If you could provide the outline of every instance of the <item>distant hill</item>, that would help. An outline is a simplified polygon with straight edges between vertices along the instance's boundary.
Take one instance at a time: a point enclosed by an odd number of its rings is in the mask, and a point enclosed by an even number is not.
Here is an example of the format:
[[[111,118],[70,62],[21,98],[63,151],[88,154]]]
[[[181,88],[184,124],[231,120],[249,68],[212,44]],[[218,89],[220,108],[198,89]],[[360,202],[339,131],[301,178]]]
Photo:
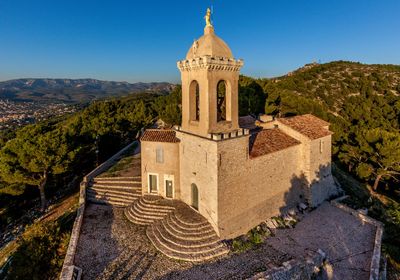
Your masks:
[[[132,83],[124,82],[104,81],[93,79],[17,79],[0,82],[0,99],[6,99],[14,101],[25,101],[52,102],[57,101],[71,103],[85,102],[97,99],[100,99],[112,96],[121,96],[134,93],[143,92],[170,92],[175,86],[169,83]]]
[[[291,108],[298,113],[298,104],[294,104],[295,101],[307,103],[311,102],[320,104],[323,110],[338,115],[342,115],[345,104],[357,100],[365,100],[373,96],[382,96],[390,100],[399,100],[400,94],[400,65],[370,65],[352,62],[342,61],[337,61],[323,64],[312,63],[305,66],[284,76],[270,79],[263,79],[258,81],[264,89],[268,96],[268,100],[267,113],[276,113],[277,107],[284,104],[284,108],[280,108],[280,113],[287,115],[291,113]],[[296,96],[301,99],[292,98]],[[310,108],[304,111],[310,111]],[[285,99],[283,103],[281,99]]]

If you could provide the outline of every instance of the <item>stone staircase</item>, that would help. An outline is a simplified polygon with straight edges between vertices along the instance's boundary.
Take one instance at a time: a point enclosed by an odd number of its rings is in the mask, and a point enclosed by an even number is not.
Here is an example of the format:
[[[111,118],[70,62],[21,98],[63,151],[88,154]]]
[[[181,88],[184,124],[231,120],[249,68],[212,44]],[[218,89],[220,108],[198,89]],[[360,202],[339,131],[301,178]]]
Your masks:
[[[210,223],[203,217],[183,202],[176,200],[168,200],[158,196],[150,195],[146,195],[137,200],[130,206],[125,209],[125,215],[129,221],[136,224],[147,226],[146,233],[149,239],[156,248],[168,257],[185,261],[198,262],[204,261],[227,254],[229,251],[228,247],[220,240]]]
[[[126,208],[124,212],[127,219],[133,223],[141,225],[149,225],[158,220],[164,219],[167,215],[176,208],[172,205],[171,201],[163,199],[161,196],[149,195],[145,195]]]
[[[90,185],[87,190],[87,200],[93,203],[103,204],[107,204],[124,207],[129,205],[141,197],[141,179],[139,175],[135,177],[96,177]]]
[[[167,216],[165,219],[156,221],[147,228],[146,233],[153,245],[160,251],[168,257],[181,260],[195,262],[200,262],[212,259],[221,256],[226,255],[229,251],[228,247],[220,240],[210,223],[202,216],[185,204],[181,202],[177,202],[176,210]]]

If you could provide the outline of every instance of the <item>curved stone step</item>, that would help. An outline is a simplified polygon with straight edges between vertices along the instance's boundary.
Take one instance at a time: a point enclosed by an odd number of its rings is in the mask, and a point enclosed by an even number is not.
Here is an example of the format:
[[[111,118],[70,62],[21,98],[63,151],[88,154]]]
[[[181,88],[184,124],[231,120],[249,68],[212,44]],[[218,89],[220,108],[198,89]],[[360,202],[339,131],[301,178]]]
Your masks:
[[[134,223],[139,220],[139,224],[150,224],[155,221],[164,219],[174,208],[170,206],[163,205],[163,200],[158,197],[154,197],[150,199],[146,199],[145,197],[141,197],[141,198],[137,200],[130,206],[128,208],[125,212],[126,215],[130,217],[130,221]],[[149,200],[154,199],[151,201]]]
[[[161,242],[153,232],[153,227],[149,226],[146,231],[147,236],[155,247],[161,252],[165,255],[171,258],[181,260],[195,262],[200,262],[212,259],[221,256],[225,255],[229,253],[229,249],[223,244],[219,246],[215,246],[207,250],[199,250],[196,248],[195,250],[185,251],[176,248],[174,249],[167,245]]]
[[[197,225],[194,225],[188,222],[183,222],[182,219],[179,219],[176,214],[175,211],[171,216],[170,218],[173,223],[177,225],[181,228],[187,230],[197,231],[200,230],[214,230],[210,224],[204,218],[204,221]]]
[[[126,207],[124,211],[125,217],[132,223],[140,225],[150,225],[151,223],[148,219],[144,219],[133,216],[130,212],[129,207]]]
[[[174,207],[167,206],[154,204],[152,203],[150,204],[145,202],[145,201],[143,198],[139,200],[138,203],[142,209],[143,209],[147,211],[157,210],[160,212],[169,213],[175,209]]]
[[[166,230],[172,235],[176,236],[182,239],[191,240],[202,240],[202,239],[216,236],[215,231],[212,229],[205,231],[196,231],[186,230],[182,228],[181,228],[177,225],[172,223],[169,217],[165,218],[167,219],[162,220],[163,225],[165,229]]]
[[[142,199],[142,200],[145,204],[152,205],[164,206],[168,207],[172,209],[175,209],[175,207],[169,206],[164,204],[170,204],[168,203],[172,200],[167,200],[158,195],[149,194],[145,194]]]
[[[216,245],[220,242],[216,234],[212,236],[207,237],[203,236],[204,237],[190,238],[181,238],[181,236],[172,234],[167,230],[161,222],[156,222],[152,224],[153,231],[159,238],[159,239],[182,248],[197,249],[201,250],[203,248],[207,248],[211,246]]]
[[[140,204],[138,203],[136,203],[132,205],[131,210],[132,211],[138,216],[148,217],[152,218],[155,217],[159,217],[163,218],[169,213],[161,212],[157,212],[156,209],[152,209],[151,211],[146,211],[146,209],[144,209],[140,208]]]

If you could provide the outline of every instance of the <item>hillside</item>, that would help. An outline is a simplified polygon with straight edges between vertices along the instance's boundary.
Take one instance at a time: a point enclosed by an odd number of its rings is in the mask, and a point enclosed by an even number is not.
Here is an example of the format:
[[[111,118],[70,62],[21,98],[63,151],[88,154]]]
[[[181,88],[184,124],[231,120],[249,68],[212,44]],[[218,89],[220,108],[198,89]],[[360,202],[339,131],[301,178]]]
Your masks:
[[[49,102],[53,103],[58,101],[61,102],[72,103],[85,102],[112,96],[122,96],[127,94],[147,91],[151,92],[155,91],[160,92],[170,92],[174,86],[169,83],[135,83],[107,81],[103,81],[92,79],[18,79],[0,82],[0,99],[7,99],[13,101],[29,101]]]
[[[265,91],[268,95],[267,105],[267,113],[276,113],[274,111],[279,104],[277,97],[284,98],[290,95],[296,95],[300,97],[311,99],[321,105],[323,109],[337,116],[342,114],[346,103],[375,96],[385,97],[390,102],[399,100],[400,90],[400,66],[396,65],[368,65],[359,63],[340,61],[323,64],[308,64],[301,68],[282,77],[270,79],[265,79],[260,81]],[[283,114],[290,114],[290,108],[285,108]]]

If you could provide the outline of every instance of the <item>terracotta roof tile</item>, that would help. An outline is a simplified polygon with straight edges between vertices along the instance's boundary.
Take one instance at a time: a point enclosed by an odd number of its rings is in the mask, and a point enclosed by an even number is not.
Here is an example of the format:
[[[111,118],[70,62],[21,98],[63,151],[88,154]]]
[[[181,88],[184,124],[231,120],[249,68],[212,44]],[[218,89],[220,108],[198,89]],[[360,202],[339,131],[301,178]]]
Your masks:
[[[286,134],[278,128],[272,129],[265,129],[253,135],[250,140],[250,156],[252,158],[278,151],[300,144],[300,142]]]
[[[142,141],[157,142],[162,142],[177,143],[181,141],[176,137],[176,132],[172,130],[150,129],[146,129],[140,140]]]
[[[288,126],[302,134],[311,139],[316,139],[324,137],[332,134],[332,132],[328,130],[329,123],[321,119],[310,114],[305,114],[307,115],[302,115],[293,117],[285,118],[278,118],[278,122]]]

